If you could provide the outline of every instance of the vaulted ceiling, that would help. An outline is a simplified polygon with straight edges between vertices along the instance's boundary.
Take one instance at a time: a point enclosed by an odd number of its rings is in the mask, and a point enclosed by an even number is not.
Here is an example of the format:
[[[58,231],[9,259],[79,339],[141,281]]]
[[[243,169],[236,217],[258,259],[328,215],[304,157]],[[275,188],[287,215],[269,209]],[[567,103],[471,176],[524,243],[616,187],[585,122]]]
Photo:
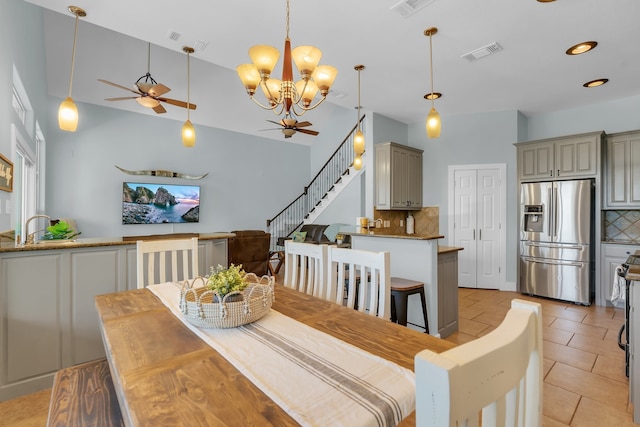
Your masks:
[[[545,3],[534,0],[428,0],[410,16],[402,17],[394,7],[399,0],[291,0],[290,35],[292,46],[313,45],[323,50],[321,63],[334,65],[340,71],[325,104],[302,116],[318,130],[331,125],[329,118],[336,105],[348,108],[356,121],[357,83],[356,63],[367,66],[361,75],[362,103],[364,111],[373,111],[408,124],[424,121],[431,104],[422,97],[429,92],[429,39],[422,34],[427,27],[439,28],[433,39],[434,91],[444,93],[435,106],[444,118],[449,115],[510,110],[518,110],[527,115],[561,110],[640,94],[640,24],[640,3],[636,0],[559,0]],[[74,100],[155,115],[132,100],[111,102],[103,99],[129,95],[124,90],[97,82],[102,78],[129,87],[147,71],[147,42],[151,42],[151,76],[172,89],[165,96],[186,101],[187,68],[183,45],[196,46],[191,63],[191,101],[199,107],[190,115],[193,123],[278,139],[284,137],[278,132],[262,132],[276,116],[250,102],[235,72],[235,66],[250,61],[246,50],[256,44],[269,44],[282,51],[285,35],[285,0],[214,1],[210,0],[113,0],[96,2],[89,0],[24,0],[46,9],[44,14],[48,92],[63,99],[68,90],[74,18],[66,9],[70,4],[84,8],[88,15],[80,20],[73,91]],[[593,51],[574,57],[564,53],[571,46],[590,39],[599,43]],[[496,42],[500,48],[490,55],[469,59],[463,56]],[[185,121],[186,110],[168,105],[165,117]],[[598,88],[583,88],[583,82],[606,77],[610,82]],[[405,0],[404,7],[416,7],[422,0]],[[309,141],[309,136],[297,134],[291,141]],[[273,75],[279,76],[282,57]]]

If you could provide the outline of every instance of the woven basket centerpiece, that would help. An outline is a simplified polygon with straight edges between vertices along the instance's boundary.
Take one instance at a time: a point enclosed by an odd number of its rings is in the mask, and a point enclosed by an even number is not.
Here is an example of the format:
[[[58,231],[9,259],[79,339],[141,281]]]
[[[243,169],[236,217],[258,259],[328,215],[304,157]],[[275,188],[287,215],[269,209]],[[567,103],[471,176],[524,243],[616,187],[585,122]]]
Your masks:
[[[247,273],[244,279],[249,283],[244,290],[231,292],[222,297],[215,291],[208,289],[207,284],[207,278],[198,277],[190,281],[185,281],[182,287],[180,297],[180,308],[186,319],[191,323],[199,327],[208,328],[232,328],[256,321],[265,315],[271,308],[274,298],[274,278],[270,276],[259,277],[252,273]]]

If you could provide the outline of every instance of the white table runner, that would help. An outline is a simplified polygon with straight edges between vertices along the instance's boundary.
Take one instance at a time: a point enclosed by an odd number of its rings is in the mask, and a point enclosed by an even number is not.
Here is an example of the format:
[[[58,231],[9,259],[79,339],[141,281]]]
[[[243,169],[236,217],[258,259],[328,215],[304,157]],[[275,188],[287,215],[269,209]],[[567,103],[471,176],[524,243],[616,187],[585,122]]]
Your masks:
[[[188,322],[179,310],[180,285],[173,282],[149,286],[150,290],[189,328],[218,352],[302,426],[395,426],[415,409],[415,380],[413,372],[285,316],[273,309],[259,321],[241,327],[228,329],[201,329]]]

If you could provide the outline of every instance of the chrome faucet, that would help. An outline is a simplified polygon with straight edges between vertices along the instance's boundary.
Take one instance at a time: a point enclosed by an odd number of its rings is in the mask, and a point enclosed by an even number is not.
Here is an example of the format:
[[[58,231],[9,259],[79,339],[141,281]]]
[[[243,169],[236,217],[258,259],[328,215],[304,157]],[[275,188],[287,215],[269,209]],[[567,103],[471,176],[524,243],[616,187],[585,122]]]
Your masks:
[[[29,229],[29,225],[32,220],[38,218],[45,218],[49,220],[51,219],[49,216],[45,215],[34,215],[27,219],[26,223],[25,224],[25,232],[27,236],[25,241],[25,245],[29,245],[34,244],[35,234],[39,232],[40,231],[45,231],[43,230],[37,230],[31,233],[28,233]]]

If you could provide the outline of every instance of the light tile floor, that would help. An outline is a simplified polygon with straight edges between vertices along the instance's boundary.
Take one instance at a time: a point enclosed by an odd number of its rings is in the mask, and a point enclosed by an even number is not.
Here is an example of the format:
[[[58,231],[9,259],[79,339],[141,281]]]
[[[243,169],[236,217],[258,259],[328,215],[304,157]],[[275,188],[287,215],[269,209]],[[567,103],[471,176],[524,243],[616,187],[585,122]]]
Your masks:
[[[457,343],[464,343],[486,334],[499,325],[509,308],[511,299],[516,298],[533,300],[542,304],[543,320],[544,387],[543,392],[543,427],[573,426],[580,427],[613,427],[638,426],[632,422],[632,407],[628,402],[628,380],[625,374],[625,354],[617,344],[618,330],[624,322],[624,309],[591,306],[587,307],[540,298],[527,297],[515,292],[507,292],[460,288],[459,293],[459,330],[445,339]]]

